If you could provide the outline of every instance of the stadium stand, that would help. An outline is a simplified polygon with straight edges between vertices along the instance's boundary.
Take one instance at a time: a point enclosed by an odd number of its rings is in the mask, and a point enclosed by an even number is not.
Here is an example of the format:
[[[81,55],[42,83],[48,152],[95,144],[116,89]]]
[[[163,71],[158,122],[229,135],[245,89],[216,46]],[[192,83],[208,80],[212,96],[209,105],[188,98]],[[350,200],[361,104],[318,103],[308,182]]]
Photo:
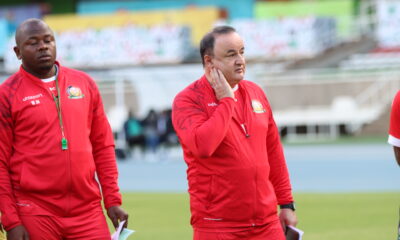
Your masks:
[[[380,117],[386,117],[386,112],[391,102],[392,98],[400,87],[400,79],[397,71],[389,72],[384,71],[377,73],[351,72],[336,71],[327,73],[293,71],[277,76],[272,75],[265,78],[263,86],[268,95],[274,110],[275,117],[282,134],[290,140],[328,138],[335,138],[342,134],[349,135],[360,135],[366,126],[374,122],[379,122]],[[375,130],[374,134],[386,132],[387,128],[382,128],[378,131]]]
[[[57,35],[58,55],[58,60],[65,65],[74,68],[84,68],[88,69],[93,68],[101,69],[146,64],[160,64],[164,63],[173,64],[181,63],[185,58],[186,54],[191,50],[189,41],[190,41],[188,30],[186,27],[169,25],[161,25],[159,26],[154,26],[150,29],[138,26],[115,27],[103,28],[100,30],[90,29],[83,31],[70,31],[62,32]],[[16,59],[12,50],[8,50],[5,56],[5,69],[10,72],[15,71],[19,61]],[[10,40],[10,47],[14,40]]]
[[[340,63],[339,67],[344,70],[371,70],[378,69],[376,70],[393,69],[398,69],[400,66],[400,52],[396,52],[392,53],[377,53],[355,54],[349,57],[351,58],[345,60]]]
[[[246,43],[246,56],[248,60],[296,59],[312,58],[329,48],[337,44],[335,20],[333,18],[301,17],[295,18],[271,19],[251,20],[253,19],[242,19],[230,21],[229,24],[236,28],[243,38]],[[222,22],[218,24],[225,24],[226,26],[227,22]]]
[[[80,15],[76,14],[56,15],[48,15],[44,17],[44,20],[57,32],[72,30],[100,29],[110,27],[122,27],[132,25],[148,27],[156,25],[183,25],[189,27],[191,30],[191,43],[197,46],[201,38],[213,25],[217,20],[223,17],[223,13],[220,9],[213,7],[205,7],[201,8],[170,9],[166,10],[153,10],[129,12],[120,12],[109,14],[102,14]]]
[[[80,26],[88,26],[76,30],[73,23],[68,30],[66,23],[70,24],[81,19],[77,15],[70,22],[68,17],[55,20],[48,19],[54,25],[57,32],[58,58],[65,65],[77,68],[108,68],[130,66],[146,64],[176,64],[184,62],[188,55],[196,49],[190,45],[191,36],[189,29],[182,25],[165,24],[146,27],[135,25],[131,25],[127,21],[125,26],[95,28],[103,25],[97,22],[96,27],[89,27],[99,17],[86,17]],[[243,20],[232,21],[231,25],[236,27],[242,35],[247,44],[246,55],[248,60],[283,59],[290,59],[311,58],[331,47],[336,43],[334,19],[304,18],[289,18],[280,20],[261,20],[257,21]],[[5,56],[5,69],[10,72],[14,71],[19,64],[12,51],[13,40],[11,37],[8,50]]]
[[[290,63],[286,66],[286,70],[294,70],[316,68],[336,68],[340,67],[342,62],[354,55],[361,55],[369,52],[375,48],[377,43],[373,37],[369,36],[363,36],[358,39],[354,39],[353,41],[349,41],[341,42],[333,47],[329,48],[312,58],[304,59],[299,59]]]
[[[311,16],[315,16],[327,18],[334,18],[337,26],[337,34],[340,38],[351,39],[353,34],[352,24],[353,20],[354,5],[352,1],[324,0],[322,1],[288,1],[284,2],[278,1],[259,1],[255,2],[254,13],[254,18],[258,20],[265,19],[277,19],[291,17],[297,17],[306,18]]]

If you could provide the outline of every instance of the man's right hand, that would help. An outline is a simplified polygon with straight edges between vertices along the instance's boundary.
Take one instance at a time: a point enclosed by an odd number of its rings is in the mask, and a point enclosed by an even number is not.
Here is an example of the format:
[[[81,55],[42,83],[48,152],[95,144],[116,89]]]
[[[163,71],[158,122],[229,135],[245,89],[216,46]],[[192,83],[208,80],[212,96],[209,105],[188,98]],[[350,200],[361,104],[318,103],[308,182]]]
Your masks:
[[[7,233],[7,240],[30,240],[28,232],[26,230],[23,225],[20,225],[13,228],[9,231]]]
[[[207,78],[211,86],[214,90],[217,99],[219,100],[223,98],[228,97],[234,98],[234,93],[231,86],[228,83],[223,74],[220,70],[213,67],[210,71],[209,77],[210,79]]]

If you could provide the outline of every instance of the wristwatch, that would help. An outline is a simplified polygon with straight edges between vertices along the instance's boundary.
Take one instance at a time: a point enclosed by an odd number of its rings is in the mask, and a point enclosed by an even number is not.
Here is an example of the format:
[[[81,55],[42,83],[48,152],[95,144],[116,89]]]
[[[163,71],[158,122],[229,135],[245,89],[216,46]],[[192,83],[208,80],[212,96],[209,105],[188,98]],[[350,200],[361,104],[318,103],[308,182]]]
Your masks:
[[[294,212],[296,210],[294,202],[288,204],[284,204],[280,205],[280,209],[292,209]]]

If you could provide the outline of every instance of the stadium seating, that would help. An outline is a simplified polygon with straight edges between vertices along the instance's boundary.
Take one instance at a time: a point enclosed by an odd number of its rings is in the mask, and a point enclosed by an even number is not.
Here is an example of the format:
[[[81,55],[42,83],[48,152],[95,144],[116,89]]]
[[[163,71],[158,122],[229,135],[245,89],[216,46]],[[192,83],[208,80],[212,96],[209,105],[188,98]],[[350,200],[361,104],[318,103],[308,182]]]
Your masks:
[[[54,31],[59,32],[74,30],[79,30],[83,31],[89,29],[94,29],[98,30],[110,27],[123,27],[131,25],[145,27],[150,27],[160,25],[182,25],[190,28],[191,34],[191,44],[197,46],[201,38],[213,25],[220,17],[221,12],[218,8],[212,7],[206,7],[202,8],[171,9],[167,10],[138,11],[130,12],[119,12],[112,14],[101,14],[79,15],[74,14],[58,15],[47,15],[44,19]]]
[[[263,19],[259,20],[247,19],[232,20],[229,24],[236,28],[243,38],[246,44],[246,57],[253,60],[278,59],[285,59],[289,60],[297,59],[310,58],[314,57],[322,52],[338,43],[336,33],[336,21],[332,18],[310,17],[300,17],[294,18],[288,17],[279,19]],[[225,22],[221,22],[217,24],[228,24]]]
[[[83,31],[74,30],[61,32],[56,35],[58,51],[58,60],[63,64],[70,67],[89,69],[92,68],[99,69],[147,64],[174,64],[182,62],[191,49],[189,32],[187,28],[182,26],[164,24],[149,28],[138,26],[130,25],[123,27],[109,27],[98,30],[90,29]],[[19,64],[12,50],[13,40],[10,38],[10,47],[5,56],[5,69],[10,72],[14,71],[18,68]]]
[[[297,74],[287,75],[285,80],[281,77],[269,75],[269,81],[263,84],[271,102],[274,112],[275,119],[280,129],[282,134],[290,140],[326,138],[335,138],[342,134],[355,135],[360,134],[363,128],[367,125],[375,121],[385,114],[395,94],[400,87],[399,71],[387,72],[383,71],[378,73],[355,73],[349,72],[345,73],[341,71],[324,75],[314,73],[302,77]],[[386,128],[379,132],[386,132]],[[336,78],[336,82],[331,80]]]
[[[342,61],[339,65],[340,68],[344,70],[375,70],[394,69],[398,69],[400,66],[400,52],[395,52],[391,53],[376,53],[356,54],[352,55],[348,60]]]

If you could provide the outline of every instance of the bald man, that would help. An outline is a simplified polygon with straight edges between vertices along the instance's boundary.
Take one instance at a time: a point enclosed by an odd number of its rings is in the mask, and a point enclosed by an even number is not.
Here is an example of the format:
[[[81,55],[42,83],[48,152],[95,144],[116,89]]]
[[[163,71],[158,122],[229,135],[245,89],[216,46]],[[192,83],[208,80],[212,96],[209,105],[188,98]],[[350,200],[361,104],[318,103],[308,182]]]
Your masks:
[[[0,86],[0,172],[0,209],[3,225],[9,240],[34,240],[77,239],[110,240],[110,235],[101,205],[102,198],[108,215],[116,227],[120,221],[128,219],[128,214],[121,209],[121,198],[117,182],[118,175],[115,157],[113,136],[103,108],[102,100],[95,82],[85,73],[61,66],[56,60],[56,45],[53,32],[46,23],[38,19],[28,19],[19,26],[16,32],[16,45],[13,50],[22,63],[20,69]]]

